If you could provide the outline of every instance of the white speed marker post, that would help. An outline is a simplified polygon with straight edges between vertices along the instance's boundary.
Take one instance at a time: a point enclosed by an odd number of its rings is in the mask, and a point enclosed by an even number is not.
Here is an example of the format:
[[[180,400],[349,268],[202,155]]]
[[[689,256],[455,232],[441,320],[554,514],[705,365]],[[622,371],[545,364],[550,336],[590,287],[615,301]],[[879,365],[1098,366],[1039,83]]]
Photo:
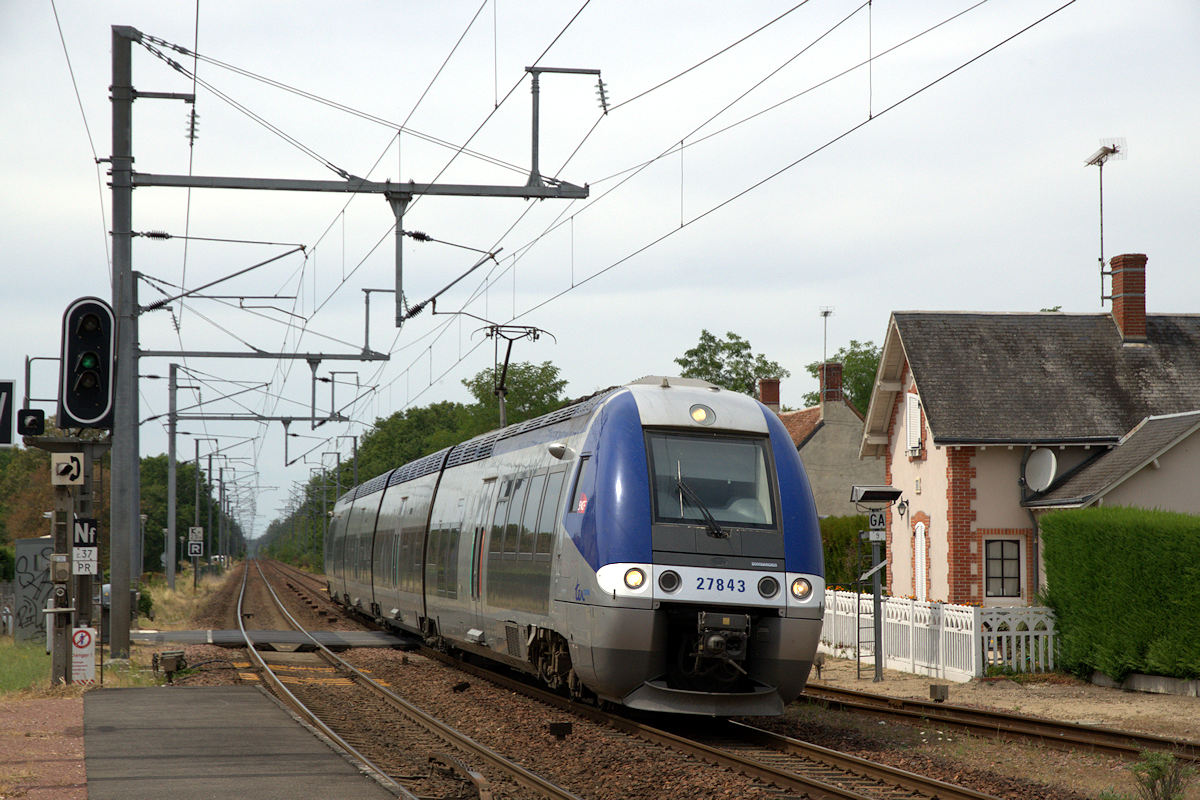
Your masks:
[[[203,554],[204,528],[199,526],[190,526],[188,535],[187,552],[188,556],[192,558],[193,564],[193,591],[196,592],[198,579],[198,560]]]

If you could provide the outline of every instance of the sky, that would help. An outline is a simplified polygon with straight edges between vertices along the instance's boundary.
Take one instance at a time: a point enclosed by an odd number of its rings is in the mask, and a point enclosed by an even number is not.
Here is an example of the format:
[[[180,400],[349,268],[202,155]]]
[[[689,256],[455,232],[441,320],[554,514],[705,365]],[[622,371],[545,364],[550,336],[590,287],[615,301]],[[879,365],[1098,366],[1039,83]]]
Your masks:
[[[397,330],[394,294],[362,290],[395,288],[394,214],[381,196],[145,187],[134,191],[133,230],[171,234],[171,239],[134,238],[133,259],[143,306],[219,280],[212,288],[140,315],[143,350],[360,353],[365,345],[390,357],[380,362],[322,360],[316,367],[317,416],[336,408],[349,422],[291,424],[269,423],[181,420],[180,460],[221,446],[247,533],[260,535],[312,474],[350,457],[352,440],[395,411],[443,400],[469,401],[463,382],[495,361],[487,323],[535,327],[545,333],[513,344],[512,359],[557,364],[573,398],[650,374],[677,374],[675,359],[697,343],[701,330],[736,333],[792,373],[781,384],[782,403],[795,408],[816,384],[804,367],[852,341],[882,343],[892,310],[1102,312],[1101,300],[1099,170],[1084,163],[1103,143],[1123,138],[1125,158],[1103,168],[1103,254],[1146,253],[1149,313],[1200,313],[1200,283],[1188,253],[1200,220],[1200,161],[1190,153],[1200,118],[1200,7],[1189,0],[1110,0],[975,2],[592,2],[193,3],[8,0],[0,5],[0,175],[0,239],[8,287],[0,295],[0,373],[25,393],[25,357],[57,357],[63,309],[78,296],[111,297],[111,196],[102,162],[111,152],[111,25],[129,25],[154,39],[133,46],[133,85],[140,92],[194,93],[199,135],[186,137],[191,106],[177,99],[139,98],[133,108],[134,169],[154,174],[338,180],[342,173],[382,181],[516,186],[529,181],[532,99],[526,66],[600,70],[609,108],[601,110],[594,74],[541,74],[539,173],[590,190],[586,200],[417,196],[402,227],[436,241],[404,240],[403,293],[410,307],[483,264]],[[178,405],[190,413],[308,416],[314,386],[308,362],[182,357]],[[141,455],[166,453],[167,357],[140,361]],[[57,365],[38,359],[28,382],[33,405],[53,413]]]

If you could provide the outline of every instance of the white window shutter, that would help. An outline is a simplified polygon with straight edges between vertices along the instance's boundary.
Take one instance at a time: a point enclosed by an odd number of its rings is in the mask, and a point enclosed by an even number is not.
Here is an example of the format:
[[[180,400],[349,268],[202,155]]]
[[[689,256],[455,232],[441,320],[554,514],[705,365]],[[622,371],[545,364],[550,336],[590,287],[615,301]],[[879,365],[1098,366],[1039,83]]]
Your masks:
[[[906,450],[910,453],[915,453],[921,450],[921,409],[918,395],[909,392],[906,396]]]
[[[913,544],[914,566],[914,594],[917,600],[923,602],[927,600],[926,591],[927,574],[926,553],[927,549],[926,534],[926,526],[924,522],[919,522],[915,524]]]

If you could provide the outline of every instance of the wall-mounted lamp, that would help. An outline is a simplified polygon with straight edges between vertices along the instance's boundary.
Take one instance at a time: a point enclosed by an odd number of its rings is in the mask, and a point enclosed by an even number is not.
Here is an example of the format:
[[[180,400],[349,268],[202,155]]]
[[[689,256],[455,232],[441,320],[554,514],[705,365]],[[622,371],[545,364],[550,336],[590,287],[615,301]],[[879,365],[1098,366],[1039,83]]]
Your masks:
[[[897,510],[899,514],[902,518],[906,516],[908,511],[908,500],[901,500],[897,506]]]

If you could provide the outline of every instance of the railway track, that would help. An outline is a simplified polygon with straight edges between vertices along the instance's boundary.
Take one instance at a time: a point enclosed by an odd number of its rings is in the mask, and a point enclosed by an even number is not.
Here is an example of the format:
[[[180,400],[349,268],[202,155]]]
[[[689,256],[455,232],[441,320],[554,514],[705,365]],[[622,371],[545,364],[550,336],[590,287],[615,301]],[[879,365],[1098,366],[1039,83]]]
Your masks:
[[[1083,749],[1134,759],[1145,749],[1168,752],[1183,760],[1200,764],[1200,743],[1097,726],[1078,724],[1025,716],[1008,712],[985,710],[920,700],[902,699],[810,682],[801,698],[832,708],[861,712],[933,723],[978,735],[1010,740],[1028,740],[1059,749]]]
[[[339,746],[388,789],[405,798],[466,797],[491,798],[496,790],[508,796],[524,796],[574,800],[579,798],[426,714],[310,637],[317,650],[316,654],[276,653],[267,658],[257,650],[245,631],[243,603],[251,567],[247,562],[236,610],[249,655],[265,682],[306,721]],[[281,613],[295,629],[308,634],[277,596],[258,561],[253,565]],[[497,782],[495,787],[489,779],[444,750],[448,746],[483,765]],[[377,727],[364,726],[364,720],[380,721]]]
[[[426,655],[486,680],[635,737],[677,750],[704,761],[745,774],[779,787],[790,797],[809,798],[813,800],[879,800],[933,798],[940,800],[994,800],[993,796],[787,737],[734,721],[689,719],[674,730],[651,725],[599,709],[579,704],[558,695],[486,669],[462,662],[435,651],[426,651]]]
[[[989,795],[783,736],[744,724],[720,720],[712,721],[689,718],[687,732],[649,725],[570,701],[555,694],[426,648],[422,654],[485,680],[604,725],[642,741],[648,741],[777,786],[789,797],[842,800],[939,798],[943,800],[991,800]],[[291,568],[280,566],[291,578],[290,583],[309,606],[324,604],[323,590],[305,573],[294,574]]]

